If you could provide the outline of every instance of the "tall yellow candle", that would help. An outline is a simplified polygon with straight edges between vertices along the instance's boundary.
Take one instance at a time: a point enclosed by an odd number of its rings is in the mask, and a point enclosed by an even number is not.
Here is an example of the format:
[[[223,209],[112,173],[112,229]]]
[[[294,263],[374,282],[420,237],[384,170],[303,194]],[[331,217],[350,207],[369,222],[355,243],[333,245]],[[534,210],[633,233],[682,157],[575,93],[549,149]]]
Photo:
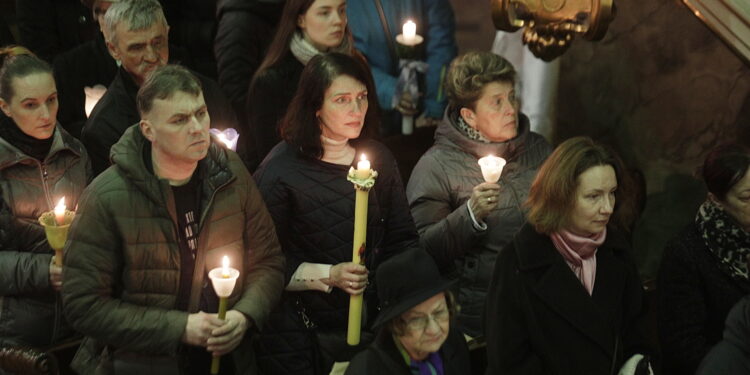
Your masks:
[[[377,176],[377,172],[371,169],[369,162],[363,154],[361,160],[358,162],[356,170],[350,169],[348,180],[353,182],[356,193],[355,202],[352,262],[358,264],[364,264],[363,256],[365,251],[366,234],[367,224],[367,212],[369,192],[373,185]],[[362,294],[354,296],[350,296],[350,302],[348,322],[347,341],[348,344],[354,346],[359,344],[361,331],[363,295]]]

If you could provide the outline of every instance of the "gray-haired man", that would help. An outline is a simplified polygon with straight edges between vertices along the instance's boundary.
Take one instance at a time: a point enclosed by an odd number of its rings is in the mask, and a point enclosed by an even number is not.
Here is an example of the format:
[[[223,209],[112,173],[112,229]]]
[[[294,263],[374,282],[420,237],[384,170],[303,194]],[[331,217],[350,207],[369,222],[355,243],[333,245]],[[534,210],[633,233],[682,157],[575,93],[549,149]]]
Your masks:
[[[169,57],[168,32],[169,28],[160,3],[155,0],[130,0],[112,4],[106,12],[102,28],[110,54],[121,64],[117,74],[107,91],[93,110],[82,132],[82,140],[89,153],[94,173],[99,174],[110,165],[110,149],[128,127],[139,121],[135,100],[136,93],[150,72],[168,63]],[[202,84],[206,102],[215,127],[221,128],[236,127],[236,117],[230,102],[226,98],[216,82],[196,74]]]

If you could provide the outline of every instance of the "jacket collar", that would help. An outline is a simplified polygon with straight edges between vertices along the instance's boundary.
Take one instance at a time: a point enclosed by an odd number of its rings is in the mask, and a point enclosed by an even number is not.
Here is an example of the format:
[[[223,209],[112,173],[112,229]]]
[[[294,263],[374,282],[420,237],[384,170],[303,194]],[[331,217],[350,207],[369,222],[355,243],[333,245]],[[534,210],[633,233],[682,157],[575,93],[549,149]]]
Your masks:
[[[43,162],[47,163],[55,159],[59,153],[69,152],[79,157],[81,156],[81,151],[74,146],[76,140],[62,128],[58,122],[53,137],[53,141],[49,153]],[[0,138],[0,170],[4,169],[21,162],[28,160],[34,161],[35,160],[21,151],[3,138]],[[9,118],[0,120],[0,126],[16,126]]]
[[[530,133],[530,125],[528,117],[519,112],[519,120],[518,133],[516,137],[504,142],[500,142],[484,143],[470,139],[456,129],[455,123],[459,114],[449,106],[444,113],[443,119],[437,128],[435,135],[435,144],[443,144],[451,147],[458,148],[478,158],[491,154],[502,157],[510,161],[518,154],[521,148],[525,144]]]
[[[578,330],[597,344],[610,357],[614,356],[619,324],[611,320],[621,310],[625,278],[621,277],[628,272],[625,265],[614,254],[626,250],[627,246],[616,230],[609,230],[607,239],[597,252],[597,266],[596,279],[593,294],[589,295],[556,249],[547,235],[537,233],[530,224],[525,224],[514,239],[514,246],[520,270],[536,295],[553,310],[574,326]]]
[[[112,148],[110,154],[112,161],[124,174],[129,181],[135,185],[154,202],[161,203],[165,201],[164,190],[168,190],[169,185],[167,180],[159,180],[147,167],[143,158],[144,152],[150,152],[151,143],[142,135],[138,123],[127,129],[121,138]],[[199,173],[199,178],[203,183],[201,184],[202,200],[203,204],[207,204],[211,195],[220,187],[233,180],[234,176],[229,167],[229,162],[226,150],[219,146],[212,137],[207,156],[200,161],[195,173]]]

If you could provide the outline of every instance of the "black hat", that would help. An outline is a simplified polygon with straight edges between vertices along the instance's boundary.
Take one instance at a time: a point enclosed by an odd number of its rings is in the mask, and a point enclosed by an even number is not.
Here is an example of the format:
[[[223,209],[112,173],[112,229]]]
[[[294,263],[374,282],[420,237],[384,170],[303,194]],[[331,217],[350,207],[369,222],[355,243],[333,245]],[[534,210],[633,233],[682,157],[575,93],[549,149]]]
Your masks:
[[[380,326],[453,285],[456,281],[446,279],[441,276],[437,266],[431,256],[421,249],[409,249],[383,262],[377,269],[376,276],[377,290],[381,308],[378,316],[373,324],[374,327]]]

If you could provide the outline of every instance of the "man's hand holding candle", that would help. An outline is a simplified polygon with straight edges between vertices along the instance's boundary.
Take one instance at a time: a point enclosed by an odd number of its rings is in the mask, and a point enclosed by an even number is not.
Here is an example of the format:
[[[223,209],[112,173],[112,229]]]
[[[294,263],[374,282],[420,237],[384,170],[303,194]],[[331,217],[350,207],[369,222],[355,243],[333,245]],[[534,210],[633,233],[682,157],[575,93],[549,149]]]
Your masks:
[[[210,337],[213,330],[221,327],[225,322],[219,319],[217,314],[209,314],[201,311],[197,313],[189,314],[185,331],[182,337],[182,341],[187,344],[195,346],[207,346],[207,342]]]
[[[215,356],[222,356],[232,351],[241,343],[246,331],[251,324],[249,320],[244,314],[236,310],[230,310],[226,312],[226,319],[222,321],[223,325],[212,330],[211,336],[207,341],[207,350]]]

